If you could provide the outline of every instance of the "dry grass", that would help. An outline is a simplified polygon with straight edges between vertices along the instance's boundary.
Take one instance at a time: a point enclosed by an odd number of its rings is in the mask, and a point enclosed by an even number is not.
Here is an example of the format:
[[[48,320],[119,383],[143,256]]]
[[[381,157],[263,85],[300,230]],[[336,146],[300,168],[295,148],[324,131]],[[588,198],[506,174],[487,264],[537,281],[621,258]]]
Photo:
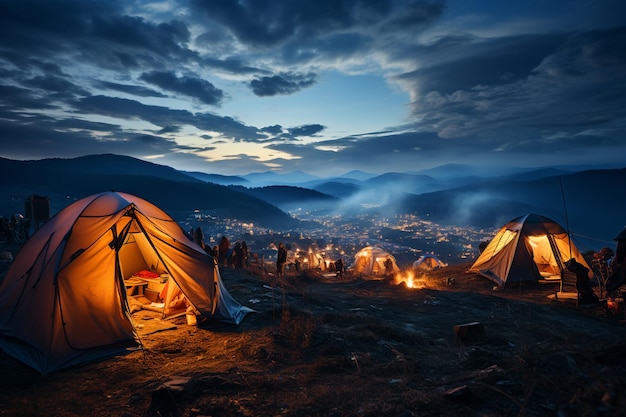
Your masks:
[[[134,320],[142,320],[144,350],[70,369],[43,378],[6,355],[0,353],[0,416],[218,416],[403,416],[535,416],[552,415],[611,416],[626,415],[626,361],[623,354],[626,343],[624,324],[607,316],[602,307],[579,309],[568,303],[548,303],[549,287],[493,292],[491,283],[465,272],[462,266],[431,274],[425,289],[415,290],[378,281],[345,280],[338,282],[309,272],[277,282],[271,278],[223,270],[223,282],[237,300],[259,311],[250,315],[238,326],[215,328],[188,327],[183,319],[174,322],[175,328],[150,334],[148,323],[160,324],[148,311],[137,312]],[[154,404],[152,397],[162,382],[177,376],[190,377],[194,384],[170,405]],[[467,346],[456,344],[452,326],[473,321],[484,323],[486,335],[483,341]],[[454,288],[446,285],[449,276],[457,278]]]

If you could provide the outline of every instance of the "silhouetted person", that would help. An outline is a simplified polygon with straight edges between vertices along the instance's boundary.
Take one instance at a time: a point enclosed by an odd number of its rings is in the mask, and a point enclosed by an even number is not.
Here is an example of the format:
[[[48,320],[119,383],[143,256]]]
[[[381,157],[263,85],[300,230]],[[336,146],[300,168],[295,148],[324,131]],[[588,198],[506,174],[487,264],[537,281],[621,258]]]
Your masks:
[[[226,257],[226,266],[231,269],[234,268],[235,264],[235,252],[233,248],[229,248]]]
[[[247,245],[245,241],[243,241],[242,240],[241,245],[243,252],[243,266],[247,268],[248,264],[249,253]]]
[[[336,275],[337,278],[341,279],[343,275],[344,265],[343,266],[343,261],[340,257],[335,263]]]
[[[393,261],[389,257],[385,260],[384,264],[385,268],[385,276],[388,280],[389,279],[393,277]]]
[[[245,257],[244,256],[244,251],[242,246],[240,242],[236,241],[238,242],[235,243],[233,257],[234,255],[234,265],[235,269],[242,269],[244,264]]]
[[[222,237],[219,243],[219,254],[218,263],[221,265],[226,265],[226,262],[230,246],[230,242],[226,236],[222,236]]]
[[[7,242],[11,242],[13,241],[13,237],[11,232],[10,227],[9,219],[8,219],[4,217],[0,217],[1,225],[2,229],[1,232],[4,238]]]
[[[280,277],[279,278],[284,276],[284,271],[285,265],[287,261],[287,251],[283,243],[281,242],[278,247],[277,261],[276,263],[277,277]]]
[[[204,235],[202,230],[201,227],[197,227],[194,231],[193,236],[194,242],[199,245],[199,246],[204,247]]]
[[[588,275],[589,269],[583,265],[579,263],[573,258],[564,263],[568,270],[576,274],[576,285],[578,292],[580,296],[580,303],[583,304],[595,303],[598,302],[598,299],[590,285]]]

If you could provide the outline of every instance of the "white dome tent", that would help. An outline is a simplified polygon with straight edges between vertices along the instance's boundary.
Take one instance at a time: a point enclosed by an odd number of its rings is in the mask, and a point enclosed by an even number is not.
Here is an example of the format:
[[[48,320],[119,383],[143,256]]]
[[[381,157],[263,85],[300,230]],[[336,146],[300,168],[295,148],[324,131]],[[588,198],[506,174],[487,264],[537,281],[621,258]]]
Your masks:
[[[417,260],[412,265],[413,269],[418,270],[424,270],[428,271],[436,269],[443,268],[448,265],[442,261],[436,256],[432,254],[424,254]]]
[[[386,273],[386,269],[385,262],[390,261],[393,274],[400,272],[400,269],[397,264],[395,257],[380,246],[367,246],[362,249],[355,255],[354,262],[350,269],[356,274],[360,274],[366,276],[384,276]]]

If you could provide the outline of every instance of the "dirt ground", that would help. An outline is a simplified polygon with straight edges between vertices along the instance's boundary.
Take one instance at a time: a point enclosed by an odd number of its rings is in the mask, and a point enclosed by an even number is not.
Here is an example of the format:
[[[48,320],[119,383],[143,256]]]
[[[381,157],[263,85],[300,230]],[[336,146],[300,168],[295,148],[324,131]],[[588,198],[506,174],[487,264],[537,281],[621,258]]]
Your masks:
[[[216,417],[243,416],[394,416],[626,416],[626,328],[621,316],[609,315],[604,305],[576,307],[573,301],[551,301],[546,297],[556,289],[554,284],[494,291],[492,282],[465,271],[469,265],[444,268],[420,278],[420,290],[382,281],[364,280],[347,276],[339,282],[335,277],[309,273],[289,276],[287,280],[275,282],[272,275],[263,276],[222,269],[224,285],[239,302],[257,311],[248,315],[239,326],[217,326],[208,322],[198,327],[188,326],[184,318],[165,321],[145,309],[133,315],[144,348],[125,355],[56,372],[45,377],[0,352],[0,416],[212,416]],[[456,340],[454,326],[479,322],[470,328],[483,330],[469,339]],[[182,392],[161,389],[167,382],[180,385]]]

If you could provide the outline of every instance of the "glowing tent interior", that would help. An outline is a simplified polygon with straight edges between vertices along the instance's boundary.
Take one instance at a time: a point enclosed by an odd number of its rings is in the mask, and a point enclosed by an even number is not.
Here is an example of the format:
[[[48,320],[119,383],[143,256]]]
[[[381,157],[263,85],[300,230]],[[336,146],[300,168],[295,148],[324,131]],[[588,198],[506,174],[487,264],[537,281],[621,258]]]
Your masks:
[[[189,310],[208,319],[238,324],[250,310],[235,301],[223,285],[214,259],[188,238],[180,226],[161,209],[142,199],[125,193],[105,192],[81,199],[59,212],[32,236],[20,250],[0,286],[0,347],[9,354],[44,374],[73,365],[119,354],[139,346],[140,342],[132,322],[125,281],[139,270],[154,270],[168,276],[168,290],[162,293],[163,317]],[[174,297],[183,295],[186,302],[177,305]]]
[[[493,281],[501,288],[514,284],[529,283],[536,283],[540,280],[559,280],[568,260],[573,258],[589,270],[589,278],[593,277],[593,272],[567,232],[556,222],[546,217],[532,213],[514,219],[503,226],[482,252],[469,270],[479,274]]]

